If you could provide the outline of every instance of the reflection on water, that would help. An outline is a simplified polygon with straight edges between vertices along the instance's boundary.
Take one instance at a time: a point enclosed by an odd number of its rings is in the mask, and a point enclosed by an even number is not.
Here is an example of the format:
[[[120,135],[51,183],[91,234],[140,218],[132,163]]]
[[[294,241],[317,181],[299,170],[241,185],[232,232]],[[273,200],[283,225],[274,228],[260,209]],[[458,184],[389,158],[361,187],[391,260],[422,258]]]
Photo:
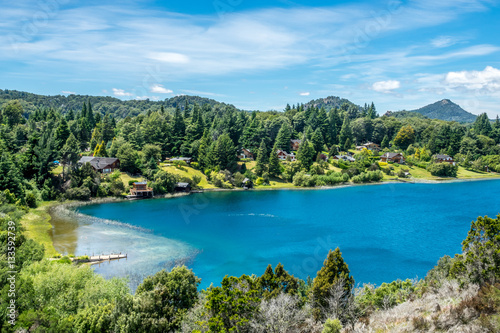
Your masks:
[[[128,253],[125,265],[122,260],[112,261],[93,266],[96,272],[101,274],[105,277],[128,277],[132,289],[136,288],[143,278],[154,273],[163,268],[170,269],[176,265],[189,263],[196,255],[198,251],[185,243],[156,235],[145,229],[135,227],[115,221],[106,220],[84,215],[60,207],[56,207],[50,211],[51,217],[51,222],[53,226],[51,234],[55,249],[61,254],[90,255],[117,253]]]

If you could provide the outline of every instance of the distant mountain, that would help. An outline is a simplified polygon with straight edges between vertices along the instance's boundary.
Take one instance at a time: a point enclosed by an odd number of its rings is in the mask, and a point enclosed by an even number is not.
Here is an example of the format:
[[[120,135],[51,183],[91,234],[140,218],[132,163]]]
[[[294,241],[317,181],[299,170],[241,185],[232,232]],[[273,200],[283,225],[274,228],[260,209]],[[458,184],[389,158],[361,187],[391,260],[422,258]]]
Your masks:
[[[336,107],[339,108],[345,103],[356,107],[360,110],[362,108],[358,105],[357,105],[346,99],[334,96],[329,96],[329,97],[312,100],[304,105],[306,109],[310,106],[319,107],[317,108],[325,107],[326,111],[328,111]]]
[[[439,119],[449,121],[454,121],[462,123],[473,122],[476,120],[477,116],[471,113],[466,111],[459,106],[448,99],[444,99],[437,102],[423,107],[419,109],[408,111],[421,114],[429,118],[434,119]]]
[[[422,114],[416,112],[403,110],[401,111],[394,111],[396,112],[391,111],[387,111],[384,115],[385,116],[392,117],[400,119],[412,118],[427,119],[429,118],[427,117]]]
[[[90,101],[94,111],[99,112],[103,115],[108,114],[118,118],[124,118],[128,116],[135,116],[144,112],[159,110],[163,105],[166,110],[178,106],[183,110],[186,100],[189,105],[193,105],[196,103],[201,106],[207,103],[213,107],[226,108],[224,107],[236,108],[232,105],[223,103],[210,99],[197,96],[186,96],[188,95],[177,96],[160,101],[142,100],[130,100],[124,101],[110,96],[62,95],[48,96],[13,90],[4,90],[0,89],[0,106],[10,100],[19,99],[23,105],[25,116],[40,108],[53,108],[60,111],[64,114],[70,110],[81,111],[84,102]]]

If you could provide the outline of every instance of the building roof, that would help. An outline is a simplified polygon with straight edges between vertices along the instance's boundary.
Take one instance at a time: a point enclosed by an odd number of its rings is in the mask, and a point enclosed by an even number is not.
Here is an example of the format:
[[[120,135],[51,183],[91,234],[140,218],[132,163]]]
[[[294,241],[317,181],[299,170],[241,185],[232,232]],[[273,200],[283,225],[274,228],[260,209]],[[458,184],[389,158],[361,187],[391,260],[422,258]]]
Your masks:
[[[244,183],[250,182],[252,181],[248,178],[246,178],[241,182]]]
[[[402,153],[385,153],[381,156],[384,157],[389,158],[393,158],[399,155],[403,156],[400,154]]]
[[[186,182],[180,182],[176,184],[176,187],[186,187],[190,186],[190,184]]]
[[[137,185],[147,185],[147,182],[143,181],[145,182],[135,182],[132,184]]]
[[[171,158],[170,161],[191,161],[192,159],[192,157],[173,157],[175,158]]]
[[[297,143],[295,142],[300,143],[301,143],[301,140],[297,139],[292,139],[291,142]]]
[[[439,159],[445,160],[449,159],[453,159],[448,155],[440,154],[438,154],[434,156],[436,157],[434,158]]]
[[[83,156],[83,157],[77,162],[82,164],[89,163],[95,168],[93,169],[100,170],[120,160],[118,158],[102,157]]]

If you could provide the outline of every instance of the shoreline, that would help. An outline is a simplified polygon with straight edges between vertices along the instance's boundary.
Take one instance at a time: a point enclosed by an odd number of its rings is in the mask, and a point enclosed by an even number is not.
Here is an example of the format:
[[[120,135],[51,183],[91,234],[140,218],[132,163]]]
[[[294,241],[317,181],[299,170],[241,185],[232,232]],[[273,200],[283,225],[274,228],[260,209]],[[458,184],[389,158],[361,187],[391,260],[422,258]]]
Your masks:
[[[87,201],[78,201],[58,202],[54,201],[41,204],[39,207],[30,210],[20,221],[26,229],[28,237],[44,245],[46,251],[44,256],[49,257],[59,254],[56,249],[50,232],[54,227],[52,220],[56,216],[59,218],[69,220],[78,218],[79,214],[89,216],[77,212],[72,209],[83,206],[99,204],[125,202],[135,201],[130,199],[112,197],[98,198]],[[263,186],[247,190],[242,188],[224,189],[220,188],[212,189],[201,189],[188,193],[184,193],[168,194],[156,196],[151,199],[169,199],[187,196],[193,194],[199,193],[241,191],[259,191],[290,190],[294,191],[301,190],[328,190],[359,186],[387,185],[394,184],[435,184],[456,183],[477,181],[500,180],[500,174],[499,176],[485,177],[466,179],[449,178],[433,179],[420,179],[416,178],[400,179],[393,179],[379,182],[355,184],[350,182],[331,186],[308,187],[286,186],[282,187],[276,186]],[[108,223],[117,224],[122,224],[119,221],[109,220]],[[149,232],[150,230],[140,230]]]

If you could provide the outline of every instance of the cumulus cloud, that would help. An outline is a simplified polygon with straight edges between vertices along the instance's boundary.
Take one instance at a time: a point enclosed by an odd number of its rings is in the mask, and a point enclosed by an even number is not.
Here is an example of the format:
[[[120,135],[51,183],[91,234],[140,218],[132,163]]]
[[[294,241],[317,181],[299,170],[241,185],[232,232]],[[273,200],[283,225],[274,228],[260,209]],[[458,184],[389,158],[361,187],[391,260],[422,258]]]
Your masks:
[[[310,94],[310,92],[300,92],[299,95],[302,96],[309,96]]]
[[[61,91],[62,94],[75,95],[76,93],[77,92],[67,91]]]
[[[113,94],[114,96],[121,97],[128,97],[133,96],[133,94],[128,92],[126,92],[122,89],[112,88]]]
[[[164,88],[163,86],[159,84],[156,84],[152,86],[151,85],[150,92],[154,93],[169,94],[173,93],[173,91],[169,89]]]
[[[395,80],[389,80],[387,81],[380,81],[373,83],[372,88],[372,89],[378,92],[382,92],[385,93],[390,92],[393,90],[400,88],[400,82]]]
[[[489,93],[500,92],[500,70],[488,65],[483,71],[468,71],[450,72],[446,74],[444,81],[446,84],[453,88],[460,89],[464,89],[470,91],[477,91]]]

